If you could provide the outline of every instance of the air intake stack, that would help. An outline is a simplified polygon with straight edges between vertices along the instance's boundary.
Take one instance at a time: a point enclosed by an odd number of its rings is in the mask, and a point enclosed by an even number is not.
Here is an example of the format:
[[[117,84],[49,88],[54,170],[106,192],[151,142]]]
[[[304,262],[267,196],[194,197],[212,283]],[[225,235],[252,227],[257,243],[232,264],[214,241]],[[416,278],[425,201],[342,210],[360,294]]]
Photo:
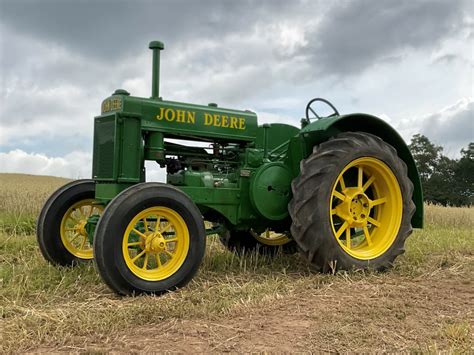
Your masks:
[[[154,99],[158,99],[159,97],[159,83],[160,61],[160,51],[164,49],[164,45],[162,42],[158,41],[153,41],[149,43],[149,48],[153,50],[153,55],[152,78],[152,94],[151,98]]]

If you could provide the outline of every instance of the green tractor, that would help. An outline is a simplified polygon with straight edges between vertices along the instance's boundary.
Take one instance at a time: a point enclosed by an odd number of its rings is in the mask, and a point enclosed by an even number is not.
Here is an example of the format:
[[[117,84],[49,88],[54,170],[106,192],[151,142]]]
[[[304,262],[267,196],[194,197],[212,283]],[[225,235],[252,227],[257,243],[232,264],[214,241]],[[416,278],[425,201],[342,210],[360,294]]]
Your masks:
[[[101,114],[94,119],[93,179],[73,181],[54,192],[41,211],[37,225],[37,237],[42,254],[51,264],[66,266],[93,259],[102,278],[111,289],[120,294],[161,293],[183,286],[195,275],[204,255],[207,235],[218,234],[226,247],[235,253],[258,252],[274,255],[277,250],[292,252],[298,250],[313,269],[323,272],[367,268],[382,270],[391,266],[396,257],[404,252],[405,241],[414,228],[423,228],[423,203],[419,175],[410,151],[396,131],[378,117],[359,113],[342,115],[327,101],[319,98],[309,101],[300,128],[280,123],[258,125],[255,112],[223,108],[214,103],[200,105],[164,100],[159,94],[160,51],[164,49],[163,43],[154,40],[148,45],[153,52],[152,97],[148,98],[132,96],[120,88],[102,102]],[[167,170],[167,183],[145,182],[145,160],[155,161]],[[318,101],[330,106],[334,113],[320,118],[313,105]]]

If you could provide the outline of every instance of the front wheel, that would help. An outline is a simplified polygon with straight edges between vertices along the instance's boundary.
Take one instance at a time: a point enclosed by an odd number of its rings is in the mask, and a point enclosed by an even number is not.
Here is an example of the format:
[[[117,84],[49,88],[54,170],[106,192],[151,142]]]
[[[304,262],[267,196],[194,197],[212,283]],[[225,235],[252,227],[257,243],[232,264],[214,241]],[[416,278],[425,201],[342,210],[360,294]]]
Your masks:
[[[93,180],[78,180],[67,184],[54,192],[46,202],[39,216],[37,223],[37,238],[40,250],[45,259],[55,265],[68,266],[93,259],[92,245],[87,226],[91,217],[99,217],[102,213],[103,209],[103,205],[96,203],[94,199],[95,195],[95,185]]]
[[[315,147],[312,155],[302,162],[300,175],[292,184],[293,196],[289,209],[292,220],[291,232],[303,255],[313,268],[325,272],[329,271],[372,268],[378,270],[389,268],[397,256],[403,253],[405,240],[412,232],[411,219],[416,207],[412,201],[413,185],[407,175],[407,168],[404,162],[398,157],[395,149],[374,135],[359,132],[341,133],[336,137]]]
[[[142,293],[150,293],[159,294],[183,286],[189,282],[197,271],[205,252],[205,232],[203,220],[199,210],[189,197],[179,190],[169,185],[157,183],[141,183],[128,188],[114,198],[107,207],[96,229],[94,240],[94,254],[98,270],[105,283],[118,294],[127,295]]]

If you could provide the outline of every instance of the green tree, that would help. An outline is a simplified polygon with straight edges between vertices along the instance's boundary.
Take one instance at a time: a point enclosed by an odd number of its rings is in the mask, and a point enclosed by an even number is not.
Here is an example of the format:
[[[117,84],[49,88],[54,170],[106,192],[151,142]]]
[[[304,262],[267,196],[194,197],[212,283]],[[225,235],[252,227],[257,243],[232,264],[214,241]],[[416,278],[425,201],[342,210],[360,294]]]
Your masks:
[[[440,155],[429,178],[424,183],[425,200],[427,201],[444,205],[458,205],[459,203],[458,190],[455,178],[455,171],[457,164],[456,160],[453,160],[443,155]]]
[[[417,134],[412,137],[411,142],[409,146],[419,171],[423,189],[425,201],[446,205],[453,205],[457,206],[474,204],[474,143],[470,143],[467,148],[461,150],[461,158],[458,160],[451,159],[442,154],[443,148],[434,144],[424,135]]]
[[[434,145],[426,136],[419,134],[415,134],[412,138],[409,147],[417,165],[420,176],[422,183],[426,183],[434,172],[436,171],[437,166],[440,159],[443,148],[439,146]]]
[[[474,205],[474,142],[471,142],[466,149],[461,149],[461,158],[457,162],[455,169],[455,183],[459,193],[460,198],[459,205]]]

